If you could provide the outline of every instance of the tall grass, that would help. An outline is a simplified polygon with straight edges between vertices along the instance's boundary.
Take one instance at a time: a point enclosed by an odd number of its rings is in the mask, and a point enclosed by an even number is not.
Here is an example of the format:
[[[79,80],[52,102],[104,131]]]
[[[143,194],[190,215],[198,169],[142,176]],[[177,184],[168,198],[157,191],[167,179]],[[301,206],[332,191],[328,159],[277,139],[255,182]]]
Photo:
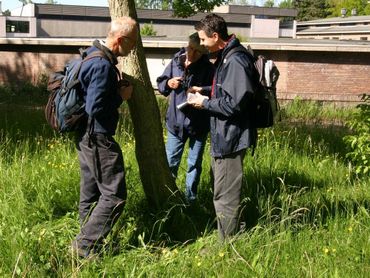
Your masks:
[[[6,116],[0,120],[1,129],[0,162],[0,277],[29,277],[367,277],[370,270],[370,217],[369,213],[370,179],[358,178],[345,157],[345,148],[341,138],[350,131],[338,123],[347,117],[348,113],[337,108],[330,112],[334,116],[323,116],[319,125],[314,117],[320,113],[305,112],[313,107],[299,104],[301,113],[308,115],[298,121],[287,114],[274,128],[262,130],[254,156],[247,155],[245,159],[245,185],[243,193],[241,220],[244,230],[229,242],[224,244],[218,243],[209,173],[210,163],[208,142],[203,163],[203,171],[199,188],[199,203],[193,208],[184,208],[184,217],[189,220],[189,229],[196,231],[190,241],[177,241],[170,237],[164,225],[166,214],[154,215],[148,206],[141,186],[127,106],[122,109],[122,117],[117,138],[123,149],[127,174],[128,198],[124,213],[107,241],[107,249],[99,261],[80,261],[70,255],[68,248],[79,229],[78,219],[79,169],[72,136],[62,137],[51,132],[43,123],[42,110],[8,110],[0,106],[1,114]],[[179,187],[184,190],[186,160],[183,159],[177,181]],[[161,102],[163,116],[166,105]],[[336,125],[331,125],[332,119],[336,119]]]

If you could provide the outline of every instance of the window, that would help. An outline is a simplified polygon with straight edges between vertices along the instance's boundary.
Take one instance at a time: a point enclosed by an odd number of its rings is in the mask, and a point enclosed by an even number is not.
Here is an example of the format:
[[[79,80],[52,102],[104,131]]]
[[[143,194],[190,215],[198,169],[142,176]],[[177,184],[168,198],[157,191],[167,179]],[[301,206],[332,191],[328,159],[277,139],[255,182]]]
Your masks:
[[[9,33],[29,33],[30,29],[30,25],[29,21],[15,21],[7,20],[6,23],[6,32]]]
[[[366,37],[360,37],[360,40],[368,40],[368,38]]]

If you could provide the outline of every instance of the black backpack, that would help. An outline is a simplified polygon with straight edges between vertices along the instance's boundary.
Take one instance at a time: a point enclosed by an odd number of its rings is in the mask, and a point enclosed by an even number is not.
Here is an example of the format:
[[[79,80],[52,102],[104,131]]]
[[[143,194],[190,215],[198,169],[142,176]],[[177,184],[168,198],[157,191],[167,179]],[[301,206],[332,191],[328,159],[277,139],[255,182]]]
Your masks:
[[[55,130],[62,133],[65,132],[75,131],[79,129],[87,123],[87,115],[85,111],[85,103],[81,89],[80,83],[78,79],[78,75],[83,62],[95,57],[102,57],[108,59],[102,51],[95,51],[87,55],[81,50],[81,57],[69,61],[65,66],[63,71],[52,73],[49,77],[48,87],[47,88],[50,93],[45,109],[45,117],[50,126]]]
[[[251,114],[253,127],[258,128],[265,128],[273,126],[274,122],[278,119],[280,107],[277,99],[276,90],[276,86],[279,76],[279,71],[272,60],[268,60],[262,55],[255,57],[251,48],[247,49],[241,45],[232,49],[226,54],[226,59],[232,54],[236,52],[242,52],[252,58],[258,80],[254,80],[257,87],[255,92],[251,99],[252,103],[251,108],[252,109]]]

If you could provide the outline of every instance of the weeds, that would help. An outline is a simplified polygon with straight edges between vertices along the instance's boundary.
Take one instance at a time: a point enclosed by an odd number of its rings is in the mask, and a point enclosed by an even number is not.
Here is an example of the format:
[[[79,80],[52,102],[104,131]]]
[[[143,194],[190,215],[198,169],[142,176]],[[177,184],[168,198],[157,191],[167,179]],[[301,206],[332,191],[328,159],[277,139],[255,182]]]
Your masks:
[[[127,179],[128,195],[127,203],[123,214],[106,242],[107,247],[100,260],[92,262],[75,260],[68,250],[72,240],[79,230],[78,215],[79,168],[72,137],[59,137],[44,126],[42,110],[20,110],[2,109],[0,142],[0,276],[49,277],[317,277],[366,277],[370,269],[370,201],[370,180],[357,175],[352,165],[347,163],[341,138],[352,131],[338,123],[347,119],[347,111],[320,112],[320,105],[309,108],[293,103],[300,110],[309,109],[299,122],[286,118],[274,127],[260,132],[259,143],[254,156],[247,155],[245,159],[245,185],[242,195],[243,200],[240,219],[245,225],[243,231],[225,245],[218,242],[209,173],[210,163],[208,142],[203,163],[203,172],[199,189],[199,203],[193,208],[189,209],[181,205],[173,208],[181,211],[191,233],[190,240],[177,240],[172,231],[177,219],[171,219],[169,211],[155,216],[148,206],[142,188],[135,158],[135,150],[127,106],[122,107],[119,131],[116,137],[123,149]],[[186,162],[185,158],[181,164],[177,183],[182,191],[184,186]],[[167,103],[159,99],[163,116]],[[312,119],[313,115],[320,115],[322,125]],[[297,109],[286,106],[286,111]],[[332,119],[336,119],[334,125],[330,124]]]

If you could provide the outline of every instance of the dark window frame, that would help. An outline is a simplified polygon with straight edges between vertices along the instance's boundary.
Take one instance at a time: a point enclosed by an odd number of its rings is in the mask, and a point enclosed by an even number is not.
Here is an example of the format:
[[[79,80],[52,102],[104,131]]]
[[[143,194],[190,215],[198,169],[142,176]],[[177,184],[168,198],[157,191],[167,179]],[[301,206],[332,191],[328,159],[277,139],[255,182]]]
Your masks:
[[[30,33],[30,23],[29,21],[21,20],[6,20],[6,32],[9,33]]]

